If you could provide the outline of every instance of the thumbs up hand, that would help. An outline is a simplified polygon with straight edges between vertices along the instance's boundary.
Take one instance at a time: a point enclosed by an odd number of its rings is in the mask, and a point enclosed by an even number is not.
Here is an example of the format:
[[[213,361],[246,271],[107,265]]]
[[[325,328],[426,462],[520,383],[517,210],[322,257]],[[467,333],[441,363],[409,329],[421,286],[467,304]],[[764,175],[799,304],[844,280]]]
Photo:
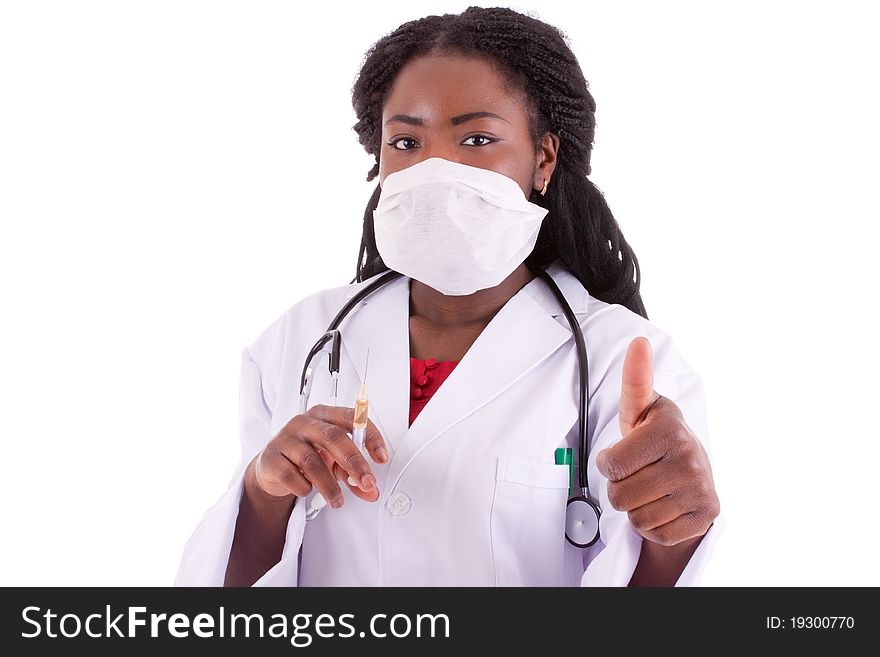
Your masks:
[[[610,503],[615,509],[627,512],[630,523],[646,540],[669,547],[705,534],[720,511],[708,457],[703,447],[686,424],[679,408],[674,402],[658,394],[653,388],[653,366],[650,342],[645,337],[637,337],[630,343],[624,360],[619,415],[622,439],[597,455],[597,469],[608,480],[607,493]]]

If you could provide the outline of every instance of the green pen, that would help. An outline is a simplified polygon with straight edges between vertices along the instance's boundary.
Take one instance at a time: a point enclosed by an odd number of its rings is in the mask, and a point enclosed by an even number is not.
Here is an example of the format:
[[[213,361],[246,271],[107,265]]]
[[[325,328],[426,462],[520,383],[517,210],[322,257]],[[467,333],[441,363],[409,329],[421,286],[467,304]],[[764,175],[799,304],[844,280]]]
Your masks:
[[[572,496],[573,486],[573,473],[572,452],[572,448],[557,448],[555,451],[555,463],[558,465],[569,465],[569,496]]]

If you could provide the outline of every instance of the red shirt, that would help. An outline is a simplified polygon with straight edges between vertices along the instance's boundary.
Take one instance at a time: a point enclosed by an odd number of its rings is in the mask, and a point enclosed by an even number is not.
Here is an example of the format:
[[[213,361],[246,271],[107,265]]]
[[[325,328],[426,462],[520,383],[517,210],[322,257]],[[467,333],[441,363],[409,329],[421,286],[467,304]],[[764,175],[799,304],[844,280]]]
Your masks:
[[[409,421],[411,425],[420,412],[442,383],[460,361],[438,361],[432,358],[422,360],[410,358],[410,416]]]

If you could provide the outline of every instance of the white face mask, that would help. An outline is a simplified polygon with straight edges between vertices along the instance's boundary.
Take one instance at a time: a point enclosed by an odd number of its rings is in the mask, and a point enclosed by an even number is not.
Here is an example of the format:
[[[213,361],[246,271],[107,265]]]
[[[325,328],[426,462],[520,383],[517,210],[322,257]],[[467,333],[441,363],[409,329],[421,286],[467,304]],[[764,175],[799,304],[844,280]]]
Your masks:
[[[467,295],[479,290],[497,286],[519,266],[533,250],[543,220],[549,210],[528,201],[517,182],[501,173],[433,157],[386,176],[377,206],[373,213],[376,246],[386,266],[421,282],[446,295]]]

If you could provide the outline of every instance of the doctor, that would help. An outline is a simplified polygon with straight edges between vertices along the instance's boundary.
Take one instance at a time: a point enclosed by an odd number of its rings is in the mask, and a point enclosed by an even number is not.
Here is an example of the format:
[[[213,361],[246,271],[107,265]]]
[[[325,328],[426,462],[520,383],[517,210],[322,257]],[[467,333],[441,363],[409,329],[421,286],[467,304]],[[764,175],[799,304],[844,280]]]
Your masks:
[[[380,178],[367,210],[356,283],[317,292],[293,304],[242,351],[240,426],[242,458],[226,492],[206,514],[187,543],[175,584],[205,586],[466,586],[691,585],[697,583],[721,527],[720,509],[707,452],[708,428],[702,383],[664,331],[649,321],[640,297],[637,261],[597,188],[587,179],[596,108],[576,60],[556,28],[511,10],[471,8],[459,15],[435,16],[403,25],[372,47],[353,89],[360,141],[377,162],[367,179]],[[570,470],[554,461],[556,447],[578,448],[578,361],[571,330],[556,299],[529,266],[545,268],[562,291],[582,329],[589,358],[588,473],[591,495],[602,510],[599,541],[587,548],[574,547],[564,536]],[[317,357],[309,409],[298,413],[300,373],[310,348],[345,302],[390,268],[403,274],[359,302],[342,322],[337,406],[330,406],[330,377]],[[354,401],[364,377],[369,348],[370,416],[363,455],[351,440]],[[305,513],[318,492],[329,505],[308,522]]]

